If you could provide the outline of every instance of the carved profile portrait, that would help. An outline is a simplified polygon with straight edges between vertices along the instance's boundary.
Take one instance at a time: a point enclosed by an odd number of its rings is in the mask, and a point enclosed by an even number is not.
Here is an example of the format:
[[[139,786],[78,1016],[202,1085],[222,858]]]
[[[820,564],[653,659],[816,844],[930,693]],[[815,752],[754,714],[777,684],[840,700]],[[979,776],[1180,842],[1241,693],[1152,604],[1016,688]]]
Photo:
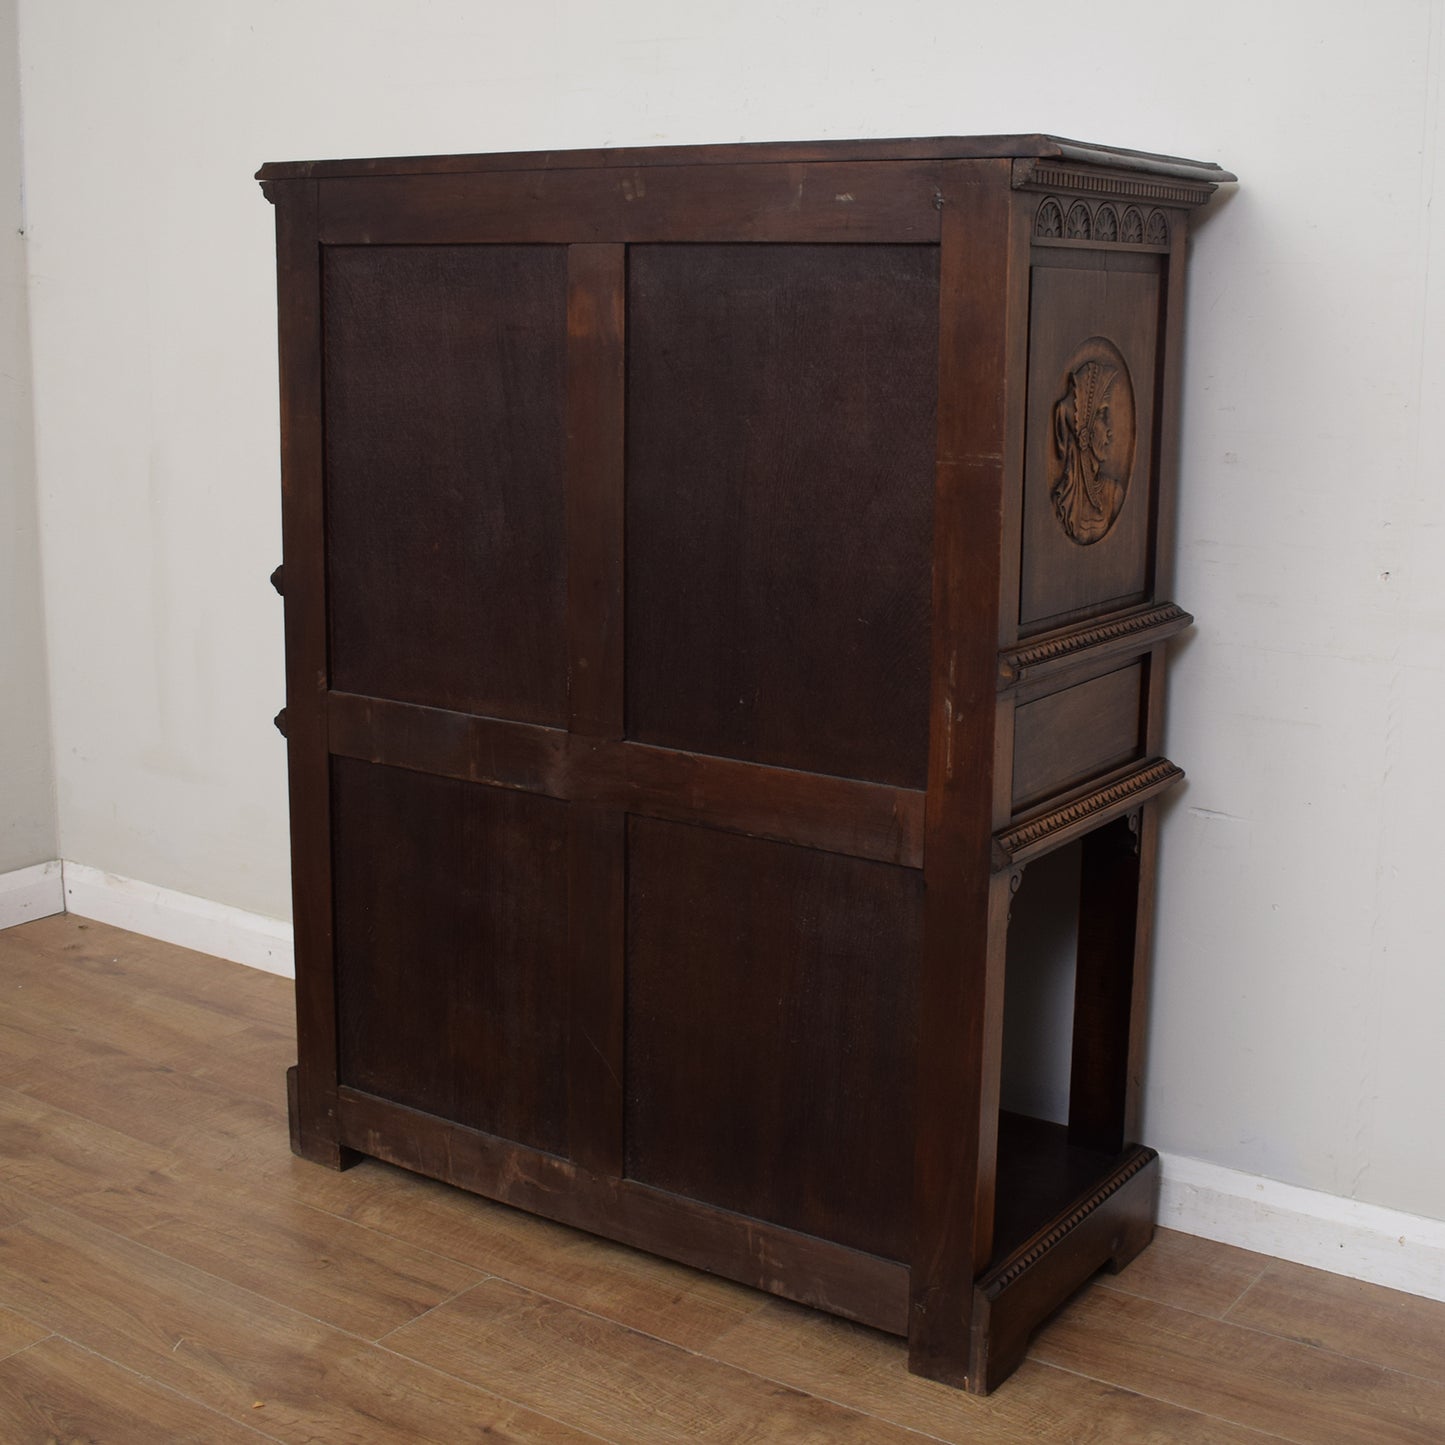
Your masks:
[[[1108,533],[1122,509],[1131,478],[1135,447],[1135,418],[1133,388],[1127,365],[1114,344],[1096,335],[1082,344],[1067,364],[1061,397],[1054,409],[1054,467],[1051,500],[1064,532],[1078,545],[1095,544]]]

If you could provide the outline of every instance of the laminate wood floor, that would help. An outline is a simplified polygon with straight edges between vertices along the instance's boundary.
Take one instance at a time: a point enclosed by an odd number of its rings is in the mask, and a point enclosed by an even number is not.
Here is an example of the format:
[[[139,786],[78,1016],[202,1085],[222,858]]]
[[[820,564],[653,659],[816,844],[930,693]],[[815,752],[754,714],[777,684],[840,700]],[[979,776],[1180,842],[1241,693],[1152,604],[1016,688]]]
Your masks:
[[[0,931],[0,1439],[5,1445],[188,1441],[381,1442],[919,1442],[1439,1442],[1445,1439],[1445,1306],[1167,1231],[1125,1273],[1087,1285],[1036,1338],[1026,1365],[983,1401],[907,1375],[903,1342],[547,1223],[371,1161],[340,1175],[292,1158],[287,1145],[283,1070],[295,1058],[289,981],[68,916]]]

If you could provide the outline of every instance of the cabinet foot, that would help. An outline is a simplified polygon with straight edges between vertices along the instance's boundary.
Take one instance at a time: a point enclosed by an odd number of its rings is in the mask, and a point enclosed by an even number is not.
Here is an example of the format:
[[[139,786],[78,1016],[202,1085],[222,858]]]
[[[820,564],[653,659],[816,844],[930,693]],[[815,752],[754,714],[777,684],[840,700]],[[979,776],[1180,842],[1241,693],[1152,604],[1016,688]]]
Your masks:
[[[364,1156],[356,1151],[341,1145],[335,1135],[305,1127],[301,1118],[298,1100],[298,1067],[292,1064],[286,1072],[290,1149],[298,1157],[338,1171],[346,1169],[359,1162]]]

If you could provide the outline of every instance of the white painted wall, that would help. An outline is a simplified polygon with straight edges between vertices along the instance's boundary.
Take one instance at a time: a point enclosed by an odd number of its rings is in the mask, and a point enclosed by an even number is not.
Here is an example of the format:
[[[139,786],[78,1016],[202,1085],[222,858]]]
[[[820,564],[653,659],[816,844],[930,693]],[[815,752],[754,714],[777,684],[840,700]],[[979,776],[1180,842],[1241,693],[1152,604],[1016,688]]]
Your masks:
[[[0,874],[52,861],[57,855],[54,784],[51,762],[32,430],[25,244],[21,186],[21,139],[16,0],[0,0]]]
[[[1146,1129],[1160,1149],[1445,1220],[1445,1149],[1441,1145],[1444,890],[1436,878],[1445,674],[1445,502],[1439,433],[1445,401],[1445,206],[1429,207],[1441,175],[1442,0],[1379,0],[1368,6],[1222,0],[1205,8],[1135,0],[1019,7],[897,0],[885,5],[543,0],[528,6],[459,0],[20,0],[37,421],[62,849],[68,859],[272,915],[287,910],[283,752],[268,723],[282,696],[280,607],[264,580],[279,556],[271,214],[249,177],[263,159],[573,146],[1039,130],[1220,160],[1244,178],[1199,230],[1190,295],[1178,597],[1201,621],[1178,655],[1169,750],[1192,774],[1166,819]]]

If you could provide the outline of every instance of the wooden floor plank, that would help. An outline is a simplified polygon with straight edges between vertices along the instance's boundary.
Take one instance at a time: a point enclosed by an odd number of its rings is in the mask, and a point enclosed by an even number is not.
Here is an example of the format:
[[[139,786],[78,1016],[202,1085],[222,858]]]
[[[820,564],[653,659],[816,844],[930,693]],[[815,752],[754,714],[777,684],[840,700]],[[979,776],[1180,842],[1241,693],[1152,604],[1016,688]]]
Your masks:
[[[4,1139],[5,1154],[4,1177],[7,1186],[49,1203],[63,1204],[77,1196],[111,1188],[122,1189],[143,1180],[151,1171],[162,1170],[176,1162],[172,1152],[144,1145],[137,1140],[13,1090],[0,1088],[0,1138]]]
[[[1445,1304],[1384,1287],[1273,1259],[1261,1276],[1226,1316],[1230,1321],[1445,1384]]]
[[[425,1358],[464,1378],[486,1382],[510,1397],[532,1404],[546,1400],[548,1412],[578,1427],[632,1445],[670,1445],[682,1440],[788,1445],[862,1445],[919,1445],[916,1435],[881,1421],[718,1363],[501,1281],[490,1280],[386,1338],[386,1345],[413,1358]]]
[[[14,1445],[68,1445],[72,1442],[105,1442],[110,1445],[230,1445],[257,1445],[276,1437],[228,1419],[63,1340],[53,1338],[0,1362],[0,1438]]]
[[[479,1281],[482,1273],[405,1241],[340,1220],[293,1199],[239,1194],[224,1182],[210,1183],[202,1170],[180,1167],[152,1173],[129,1189],[79,1195],[68,1203],[73,1212],[169,1257],[364,1337],[375,1339]]]
[[[1262,1442],[1272,1437],[1029,1359],[998,1391],[983,1399],[907,1373],[907,1342],[840,1319],[827,1318],[782,1300],[770,1300],[768,1305],[714,1344],[708,1352],[716,1358],[949,1442],[1065,1442],[1069,1445],[1113,1445],[1120,1441],[1166,1441],[1173,1445],[1224,1445],[1228,1442]]]
[[[1110,1288],[1220,1319],[1260,1276],[1270,1262],[1269,1257],[1167,1229],[1158,1229],[1151,1244],[1119,1274],[1106,1280]]]
[[[735,1283],[618,1245],[371,1160],[341,1174],[300,1163],[290,1183],[309,1204],[356,1224],[411,1243],[485,1273],[696,1351],[769,1302],[769,1296]]]
[[[1359,1360],[1096,1286],[1078,1295],[1037,1337],[1032,1354],[1042,1361],[1107,1380],[1140,1393],[1310,1445],[1407,1445],[1438,1445],[1445,1436],[1445,1387]]]
[[[290,982],[76,919],[47,918],[0,933],[0,1400],[32,1401],[53,1439],[272,1438],[288,1442],[631,1441],[1054,1441],[1090,1445],[1127,1441],[1437,1441],[1445,1438],[1445,1307],[1166,1231],[1124,1274],[1095,1281],[1042,1332],[1026,1365],[986,1401],[907,1375],[902,1342],[519,1213],[374,1162],[339,1175],[291,1156],[284,1117],[284,1067],[294,1059]],[[228,1423],[197,1434],[193,1411],[216,1410]],[[86,1373],[75,1373],[77,1347],[103,1358]]]
[[[588,1437],[474,1386],[304,1316],[56,1210],[0,1233],[0,1300],[69,1339],[244,1424],[251,1424],[253,1403],[263,1401],[267,1431],[279,1440],[317,1445],[411,1445],[415,1442],[520,1441],[573,1445]]]
[[[51,1332],[10,1309],[0,1307],[0,1358],[7,1357],[48,1337]]]
[[[62,961],[97,989],[114,983],[117,993],[144,991],[152,1002],[209,1008],[219,1019],[268,1024],[283,1028],[294,1025],[294,985],[291,979],[238,965],[223,964],[219,971],[214,957],[73,915],[62,914],[28,922],[0,933],[0,953],[10,946],[23,947],[53,962]]]
[[[177,1071],[170,1063],[128,1053],[124,1057],[68,1062],[61,1057],[34,1063],[22,1091],[31,1097],[159,1149],[184,1152],[186,1156],[219,1167],[232,1158],[243,1160],[249,1156],[251,1138],[259,1134],[272,1136],[286,1117],[277,1105],[234,1093],[210,1080]]]

